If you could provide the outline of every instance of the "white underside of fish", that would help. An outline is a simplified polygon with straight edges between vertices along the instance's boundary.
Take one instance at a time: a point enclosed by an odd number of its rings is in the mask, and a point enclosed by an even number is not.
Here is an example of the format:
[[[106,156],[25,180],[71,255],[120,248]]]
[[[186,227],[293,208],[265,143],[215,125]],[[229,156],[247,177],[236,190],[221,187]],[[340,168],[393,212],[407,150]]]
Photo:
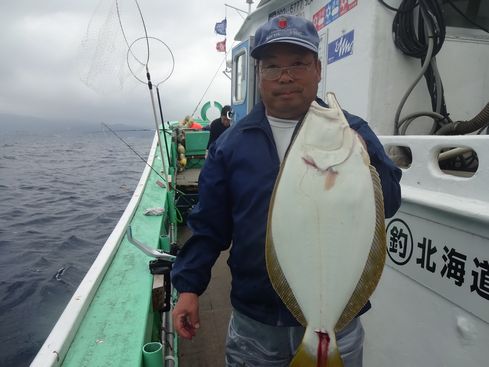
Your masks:
[[[267,246],[274,246],[267,250],[267,264],[271,261],[277,262],[307,324],[307,329],[303,344],[308,353],[314,356],[318,348],[317,331],[330,334],[334,346],[334,329],[358,285],[367,263],[377,228],[376,190],[371,175],[368,153],[357,135],[349,126],[333,95],[328,95],[329,108],[324,108],[313,102],[286,157],[274,191],[270,208],[267,239]],[[291,307],[280,280],[276,274],[270,274],[274,286],[287,305]],[[275,256],[277,260],[269,258]]]

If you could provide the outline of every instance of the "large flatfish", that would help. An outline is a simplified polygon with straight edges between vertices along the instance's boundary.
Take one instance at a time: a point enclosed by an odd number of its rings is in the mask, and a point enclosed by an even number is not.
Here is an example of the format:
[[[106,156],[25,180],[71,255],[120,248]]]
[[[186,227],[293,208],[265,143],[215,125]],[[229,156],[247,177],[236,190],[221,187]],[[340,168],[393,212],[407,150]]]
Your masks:
[[[281,168],[271,200],[268,220],[266,250],[267,269],[274,288],[295,317],[306,329],[304,337],[291,364],[298,367],[343,366],[337,347],[335,334],[349,323],[366,303],[378,283],[384,266],[386,253],[383,199],[379,176],[372,166],[364,144],[355,131],[351,129],[334,95],[328,92],[327,99],[330,108],[325,108],[313,102],[289,149]]]

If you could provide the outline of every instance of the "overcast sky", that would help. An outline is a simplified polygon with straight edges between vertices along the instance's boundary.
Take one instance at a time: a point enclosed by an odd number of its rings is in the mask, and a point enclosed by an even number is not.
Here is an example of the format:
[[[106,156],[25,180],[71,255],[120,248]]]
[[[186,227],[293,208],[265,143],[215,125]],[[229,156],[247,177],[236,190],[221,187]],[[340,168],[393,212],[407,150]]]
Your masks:
[[[57,1],[53,0],[17,0],[0,2],[0,114],[26,115],[46,119],[59,119],[132,124],[147,127],[154,126],[148,88],[131,76],[126,65],[127,47],[120,31],[114,0]],[[181,119],[187,114],[192,113],[224,58],[224,54],[216,51],[215,44],[225,38],[214,33],[214,24],[227,17],[227,43],[229,52],[243,18],[233,9],[224,7],[225,3],[244,10],[249,10],[245,0],[182,0],[178,1],[158,0],[139,0],[149,36],[159,38],[170,47],[175,61],[173,75],[160,86],[165,120]],[[129,44],[145,34],[134,0],[119,0],[120,16]],[[160,41],[151,41],[149,68],[154,82],[160,82],[171,71],[170,54]],[[224,62],[196,113],[198,117],[201,106],[208,100],[230,103],[230,80],[221,72],[225,67]],[[137,41],[133,47],[136,57],[144,62],[146,58],[145,42]],[[145,79],[144,69],[130,56],[132,68],[141,79]]]

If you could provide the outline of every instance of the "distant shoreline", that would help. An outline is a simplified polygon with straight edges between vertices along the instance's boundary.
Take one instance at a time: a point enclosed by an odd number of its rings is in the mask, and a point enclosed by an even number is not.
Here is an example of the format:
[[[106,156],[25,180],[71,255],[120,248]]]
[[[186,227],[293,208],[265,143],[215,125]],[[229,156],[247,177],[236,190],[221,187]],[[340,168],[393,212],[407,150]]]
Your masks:
[[[1,135],[24,133],[34,133],[45,134],[58,133],[62,134],[67,133],[93,133],[107,131],[100,122],[93,122],[74,120],[67,120],[63,121],[54,119],[52,120],[38,118],[30,116],[3,114],[0,113],[0,129]],[[138,124],[126,123],[107,123],[115,132],[155,131],[152,127],[152,121],[142,126]]]

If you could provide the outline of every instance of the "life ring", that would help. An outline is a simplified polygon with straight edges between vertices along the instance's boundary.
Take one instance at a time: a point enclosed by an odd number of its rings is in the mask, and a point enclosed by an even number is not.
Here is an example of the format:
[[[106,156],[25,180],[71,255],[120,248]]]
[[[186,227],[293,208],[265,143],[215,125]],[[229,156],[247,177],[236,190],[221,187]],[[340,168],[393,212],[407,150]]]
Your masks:
[[[201,117],[203,121],[208,121],[207,113],[209,109],[211,106],[211,102],[209,101],[207,101],[203,106],[201,110]],[[214,101],[213,105],[218,109],[220,115],[222,109],[222,105],[219,102],[215,101]]]

